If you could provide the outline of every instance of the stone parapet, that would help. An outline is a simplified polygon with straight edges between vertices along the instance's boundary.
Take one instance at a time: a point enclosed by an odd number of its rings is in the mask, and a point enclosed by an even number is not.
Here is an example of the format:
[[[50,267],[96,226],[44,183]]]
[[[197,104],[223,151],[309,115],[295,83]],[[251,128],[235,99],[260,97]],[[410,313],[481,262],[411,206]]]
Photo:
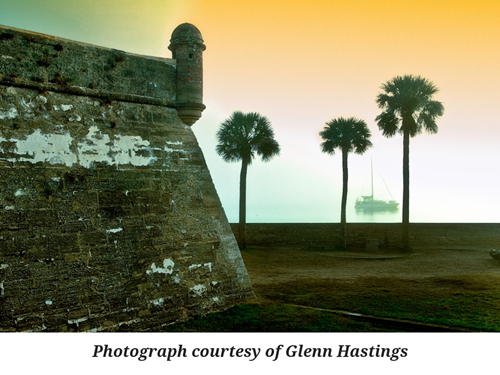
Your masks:
[[[422,246],[438,248],[476,248],[481,249],[500,248],[500,224],[492,223],[410,223],[410,244],[415,247]],[[278,245],[333,248],[341,245],[341,228],[339,223],[251,223],[246,226],[247,244],[252,245]],[[402,231],[401,224],[393,223],[347,223],[348,238],[347,242],[349,247],[361,250],[366,249],[367,242],[371,240],[377,240],[379,250],[398,249],[402,243]],[[238,224],[231,224],[233,232],[237,235]]]
[[[98,94],[104,94],[119,96],[124,94],[153,98],[168,102],[175,102],[176,96],[176,75],[175,60],[163,58],[150,57],[73,41],[32,32],[0,26],[0,76],[3,81],[10,79],[12,83],[21,82],[25,84],[32,83],[36,88],[44,84],[48,87],[63,88],[73,86],[80,87],[91,94],[93,89]]]

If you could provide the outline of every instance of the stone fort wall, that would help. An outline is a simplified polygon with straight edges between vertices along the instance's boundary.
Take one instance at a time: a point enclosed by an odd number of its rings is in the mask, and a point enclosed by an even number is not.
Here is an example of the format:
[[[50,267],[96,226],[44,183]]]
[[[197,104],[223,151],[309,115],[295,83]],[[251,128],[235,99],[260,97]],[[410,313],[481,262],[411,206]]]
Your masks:
[[[427,247],[436,249],[445,248],[452,248],[459,249],[463,248],[488,250],[492,248],[500,250],[500,224],[494,223],[410,223],[410,245],[416,247]],[[341,244],[341,228],[339,223],[247,223],[246,232],[248,245],[274,245],[312,247],[317,247],[329,249]],[[368,239],[377,239],[379,250],[398,250],[402,243],[402,228],[400,223],[347,223],[348,237],[347,244],[351,249],[365,250]],[[233,231],[237,236],[238,224],[231,224]]]
[[[173,32],[170,48],[176,60],[143,56],[0,26],[0,331],[79,331],[150,330],[209,311],[220,310],[253,296],[251,285],[237,245],[216,192],[203,156],[190,126],[202,115],[202,53],[205,48],[200,32],[192,25],[182,24]]]

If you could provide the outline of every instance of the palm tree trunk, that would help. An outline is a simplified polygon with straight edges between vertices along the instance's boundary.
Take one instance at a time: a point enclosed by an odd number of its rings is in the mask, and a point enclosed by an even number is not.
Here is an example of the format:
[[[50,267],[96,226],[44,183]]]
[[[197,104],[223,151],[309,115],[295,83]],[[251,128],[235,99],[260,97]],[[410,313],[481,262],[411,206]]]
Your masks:
[[[239,212],[239,224],[238,228],[239,236],[239,247],[242,249],[246,248],[247,244],[246,243],[246,182],[248,162],[246,159],[242,159],[242,166],[240,176],[240,189]]]
[[[347,237],[346,214],[347,196],[348,186],[348,154],[347,150],[342,150],[342,158],[343,180],[342,200],[341,205],[341,222],[342,240],[342,244],[343,248],[347,248]]]
[[[411,250],[409,243],[409,178],[409,145],[410,139],[409,130],[405,127],[403,127],[404,131],[403,138],[403,196],[402,227],[403,247],[403,251],[410,252]]]

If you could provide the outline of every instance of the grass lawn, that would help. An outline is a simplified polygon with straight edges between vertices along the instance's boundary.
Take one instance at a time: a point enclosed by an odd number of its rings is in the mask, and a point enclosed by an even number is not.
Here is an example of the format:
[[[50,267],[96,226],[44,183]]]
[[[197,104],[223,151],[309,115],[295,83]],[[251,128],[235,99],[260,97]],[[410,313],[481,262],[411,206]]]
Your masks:
[[[350,260],[344,253],[293,248],[255,247],[241,252],[258,300],[235,306],[225,311],[211,314],[168,327],[169,331],[226,332],[355,332],[416,331],[415,327],[387,325],[377,322],[315,309],[344,311],[383,318],[396,319],[425,324],[430,324],[477,332],[500,331],[500,264],[485,253],[478,251],[464,251],[430,250],[406,256],[396,256],[385,254],[377,259],[359,259],[364,254],[354,254]],[[311,308],[300,308],[295,305],[305,306]]]
[[[166,331],[173,332],[385,332],[391,331],[365,322],[360,322],[328,312],[309,309],[305,309],[284,304],[271,305],[251,304],[241,304],[222,312],[209,314],[205,316],[196,318],[184,323],[176,324],[168,327]]]

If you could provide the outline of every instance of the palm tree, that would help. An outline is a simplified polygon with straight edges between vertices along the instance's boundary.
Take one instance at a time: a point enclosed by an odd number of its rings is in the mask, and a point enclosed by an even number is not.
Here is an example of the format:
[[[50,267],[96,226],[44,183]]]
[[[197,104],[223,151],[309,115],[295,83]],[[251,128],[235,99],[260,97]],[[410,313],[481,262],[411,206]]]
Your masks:
[[[402,77],[397,76],[381,86],[382,92],[378,94],[376,102],[382,113],[376,117],[376,122],[383,135],[389,138],[394,136],[398,132],[403,134],[403,211],[402,223],[403,251],[407,252],[411,251],[409,244],[409,144],[410,138],[420,134],[424,128],[430,134],[437,133],[436,119],[444,114],[444,107],[442,103],[432,99],[439,90],[432,82],[419,76],[406,75]]]
[[[372,144],[370,140],[371,134],[365,121],[354,117],[346,118],[340,117],[326,123],[326,127],[319,134],[324,141],[321,145],[321,151],[328,154],[333,155],[336,149],[341,150],[342,155],[343,184],[341,210],[341,220],[342,246],[346,249],[347,241],[346,210],[348,185],[348,153],[353,152],[357,154],[363,154]]]
[[[217,133],[217,137],[218,143],[216,147],[216,152],[227,162],[231,162],[242,161],[240,177],[239,224],[239,242],[240,248],[246,248],[246,184],[247,168],[252,162],[256,154],[260,156],[262,161],[268,161],[280,153],[280,146],[274,138],[274,133],[270,122],[266,117],[254,112],[244,114],[240,111],[234,111],[231,116],[222,123],[220,128]]]

